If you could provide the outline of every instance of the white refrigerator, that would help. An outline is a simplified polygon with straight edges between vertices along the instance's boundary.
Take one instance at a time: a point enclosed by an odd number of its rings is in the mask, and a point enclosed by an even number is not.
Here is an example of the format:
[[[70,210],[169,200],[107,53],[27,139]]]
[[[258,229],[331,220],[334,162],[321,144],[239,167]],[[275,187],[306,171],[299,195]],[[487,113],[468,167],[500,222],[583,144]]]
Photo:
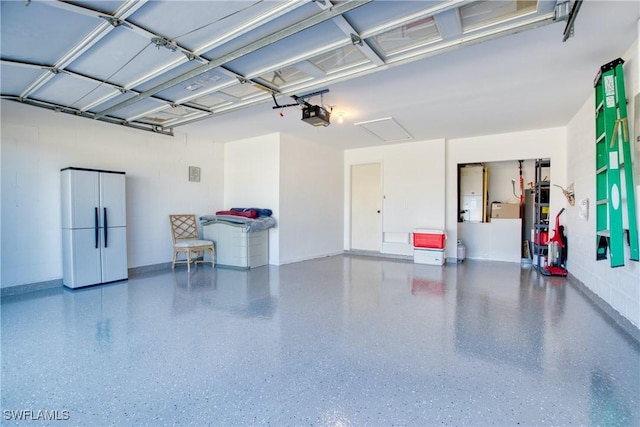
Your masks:
[[[63,252],[63,284],[70,288],[76,288],[128,279],[126,231],[126,207],[125,172],[117,172],[69,167],[61,170],[62,240]]]

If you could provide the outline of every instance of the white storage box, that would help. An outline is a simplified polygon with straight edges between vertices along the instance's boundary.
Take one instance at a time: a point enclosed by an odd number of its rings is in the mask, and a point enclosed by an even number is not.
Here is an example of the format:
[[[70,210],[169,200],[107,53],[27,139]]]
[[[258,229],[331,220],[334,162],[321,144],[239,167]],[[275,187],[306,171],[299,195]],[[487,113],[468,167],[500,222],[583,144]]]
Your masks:
[[[203,226],[203,237],[208,240],[215,241],[216,265],[244,268],[252,268],[267,265],[269,261],[268,252],[268,230],[257,231],[248,233],[245,231],[244,227],[225,223],[212,223]]]
[[[434,265],[444,265],[445,259],[444,250],[430,249],[424,249],[414,248],[414,263]]]

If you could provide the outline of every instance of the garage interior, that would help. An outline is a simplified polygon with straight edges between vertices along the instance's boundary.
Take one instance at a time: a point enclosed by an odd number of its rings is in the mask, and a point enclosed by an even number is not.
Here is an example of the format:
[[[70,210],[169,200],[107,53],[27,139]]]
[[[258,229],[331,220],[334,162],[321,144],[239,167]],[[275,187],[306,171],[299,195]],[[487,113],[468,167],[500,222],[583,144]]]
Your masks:
[[[244,0],[236,1],[1,1],[1,178],[2,404],[5,421],[60,419],[76,424],[345,425],[388,425],[639,424],[640,270],[637,260],[640,89],[639,4],[628,1],[419,1]],[[126,177],[125,280],[76,289],[64,285],[64,223],[61,170],[67,168],[122,172]],[[271,209],[276,226],[268,230],[266,265],[249,268],[171,265],[173,249],[168,215],[189,213],[201,217],[236,208]],[[615,140],[627,138],[628,154],[619,149],[620,195],[602,201],[599,160],[596,86],[605,66],[620,58],[624,72],[627,118],[617,117]],[[549,260],[539,229],[551,240],[557,216],[566,234],[564,277],[542,275]],[[436,265],[416,260],[415,230],[437,230],[447,235]],[[468,166],[488,170],[481,199],[465,190],[462,175]],[[603,230],[598,206],[614,204],[624,210],[615,231]],[[548,200],[523,201],[544,182]],[[495,204],[511,212],[508,217],[496,216]],[[545,215],[527,220],[532,205]],[[539,177],[538,162],[550,165]]]

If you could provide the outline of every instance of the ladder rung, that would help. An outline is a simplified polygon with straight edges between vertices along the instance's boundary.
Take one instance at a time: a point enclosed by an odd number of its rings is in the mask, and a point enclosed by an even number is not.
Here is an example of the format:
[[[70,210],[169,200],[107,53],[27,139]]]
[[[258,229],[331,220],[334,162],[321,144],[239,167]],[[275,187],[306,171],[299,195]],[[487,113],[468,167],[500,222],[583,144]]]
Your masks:
[[[596,108],[596,118],[598,114],[598,112],[602,110],[604,105],[604,101],[601,101]]]
[[[595,233],[599,236],[610,237],[610,230],[600,230],[602,231],[598,231]]]
[[[596,171],[596,175],[601,174],[599,173],[606,172],[608,170],[608,166],[604,166],[602,167]]]
[[[601,135],[597,137],[596,142],[596,144],[600,142],[604,139],[606,138],[606,133],[602,133]]]
[[[609,203],[608,202],[608,199],[601,199],[596,201],[596,205],[600,205]]]

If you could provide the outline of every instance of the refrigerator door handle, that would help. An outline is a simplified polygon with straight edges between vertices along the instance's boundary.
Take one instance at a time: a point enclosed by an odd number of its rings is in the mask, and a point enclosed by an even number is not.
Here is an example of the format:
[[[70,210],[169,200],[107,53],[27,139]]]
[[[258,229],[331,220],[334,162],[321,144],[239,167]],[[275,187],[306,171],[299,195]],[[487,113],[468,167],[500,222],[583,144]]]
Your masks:
[[[108,232],[107,211],[107,207],[103,208],[104,224],[104,247],[106,248],[108,245]]]
[[[98,247],[99,233],[99,220],[98,207],[95,207],[95,246],[96,250],[99,246]]]

